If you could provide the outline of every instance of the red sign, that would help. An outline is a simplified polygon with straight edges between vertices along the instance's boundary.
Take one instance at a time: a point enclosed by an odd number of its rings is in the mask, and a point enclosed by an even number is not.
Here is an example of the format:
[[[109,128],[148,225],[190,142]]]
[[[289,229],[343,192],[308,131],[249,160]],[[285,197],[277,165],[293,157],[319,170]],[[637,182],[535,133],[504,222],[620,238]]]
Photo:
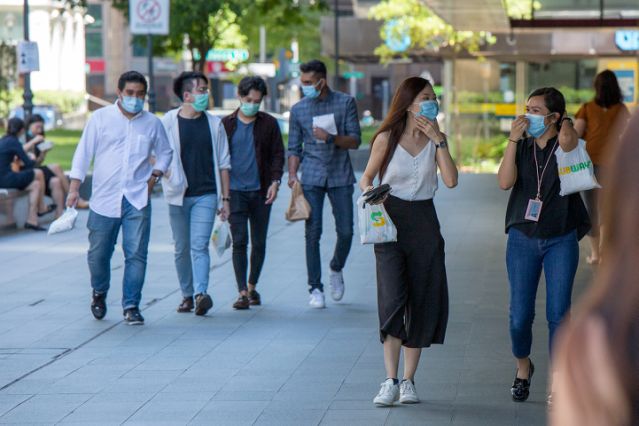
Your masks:
[[[87,58],[86,63],[89,68],[89,73],[104,73],[105,71],[105,60],[101,59],[94,60],[88,59]]]
[[[207,61],[207,71],[210,75],[211,73],[215,74],[216,73],[229,72],[231,71],[226,66],[224,62],[220,61]]]

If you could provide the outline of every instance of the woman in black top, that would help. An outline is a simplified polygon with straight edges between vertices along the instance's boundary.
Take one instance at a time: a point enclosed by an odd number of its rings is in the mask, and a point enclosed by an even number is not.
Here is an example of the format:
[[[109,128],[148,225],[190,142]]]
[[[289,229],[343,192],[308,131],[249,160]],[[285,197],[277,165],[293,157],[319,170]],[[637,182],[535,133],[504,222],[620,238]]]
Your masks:
[[[44,176],[41,170],[34,169],[35,163],[24,151],[20,142],[20,138],[24,137],[25,131],[24,123],[21,119],[15,118],[11,118],[8,122],[6,135],[0,139],[0,188],[14,188],[20,190],[25,190],[29,192],[29,213],[24,228],[36,230],[46,230],[38,225],[38,216],[44,215],[50,211],[44,204]],[[24,169],[15,173],[12,169],[12,164],[16,158],[24,164]],[[39,208],[42,213],[39,213]]]
[[[577,147],[578,138],[570,119],[565,116],[565,101],[563,95],[555,88],[542,88],[530,93],[526,107],[527,114],[516,118],[513,122],[506,151],[498,172],[499,185],[504,191],[512,188],[506,214],[506,231],[508,235],[506,259],[510,289],[510,330],[513,354],[517,361],[517,373],[511,390],[513,401],[523,402],[528,398],[530,381],[535,368],[529,358],[532,341],[532,326],[535,313],[536,292],[543,268],[546,280],[546,314],[549,331],[549,347],[551,353],[554,334],[570,307],[573,283],[579,260],[579,249],[578,242],[590,229],[589,218],[579,194],[560,196],[560,183],[555,153],[560,148],[567,153]]]
[[[49,150],[42,151],[38,148],[45,140],[44,123],[44,118],[38,114],[33,114],[26,123],[26,138],[27,142],[23,145],[25,152],[30,153],[36,164],[35,168],[40,170],[44,173],[45,187],[45,194],[52,197],[57,207],[56,212],[56,217],[58,217],[63,213],[66,196],[69,191],[69,180],[62,169],[58,164],[51,164],[43,165]],[[81,209],[88,208],[88,202],[80,197],[75,207]]]

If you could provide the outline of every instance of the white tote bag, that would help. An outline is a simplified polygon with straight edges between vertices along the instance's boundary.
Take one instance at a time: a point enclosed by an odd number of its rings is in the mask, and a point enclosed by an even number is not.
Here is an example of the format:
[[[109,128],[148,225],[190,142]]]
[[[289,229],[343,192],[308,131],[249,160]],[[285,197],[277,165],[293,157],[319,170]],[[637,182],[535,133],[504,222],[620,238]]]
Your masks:
[[[360,240],[362,244],[371,244],[391,242],[397,241],[397,230],[390,217],[382,204],[372,205],[364,202],[363,196],[360,196],[357,201],[358,215],[358,221],[360,236]]]
[[[228,220],[222,221],[219,216],[216,216],[212,233],[211,239],[214,250],[218,257],[222,257],[226,249],[228,249],[231,245],[231,237],[229,225]]]
[[[76,209],[72,207],[68,207],[63,214],[50,225],[48,231],[48,235],[52,235],[58,233],[65,232],[73,229],[78,213]]]
[[[571,151],[565,153],[560,147],[554,152],[557,158],[557,162],[561,188],[560,195],[564,196],[579,192],[597,188],[601,188],[595,177],[593,164],[585,148],[586,143],[583,139],[579,139],[577,147]]]

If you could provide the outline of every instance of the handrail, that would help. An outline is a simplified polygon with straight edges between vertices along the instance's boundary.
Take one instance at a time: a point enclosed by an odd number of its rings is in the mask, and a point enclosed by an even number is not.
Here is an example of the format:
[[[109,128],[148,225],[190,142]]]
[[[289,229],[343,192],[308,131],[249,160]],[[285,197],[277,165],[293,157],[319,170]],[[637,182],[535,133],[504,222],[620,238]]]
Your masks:
[[[93,95],[86,93],[85,96],[85,100],[87,100],[102,106],[108,106],[112,104],[113,103]]]

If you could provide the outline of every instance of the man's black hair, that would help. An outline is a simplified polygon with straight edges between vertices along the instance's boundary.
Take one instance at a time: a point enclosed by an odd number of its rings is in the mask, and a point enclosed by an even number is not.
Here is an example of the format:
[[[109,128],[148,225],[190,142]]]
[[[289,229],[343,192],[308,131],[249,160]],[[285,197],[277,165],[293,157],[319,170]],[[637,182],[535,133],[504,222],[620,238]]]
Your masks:
[[[146,93],[148,89],[148,85],[146,80],[144,76],[140,73],[136,71],[127,71],[120,76],[118,82],[118,88],[120,91],[124,90],[126,83],[131,82],[143,84],[145,93]]]
[[[311,60],[310,62],[304,63],[300,65],[300,71],[303,73],[313,72],[321,78],[326,78],[327,74],[327,70],[326,65],[322,62],[318,60]]]
[[[183,93],[192,91],[197,85],[197,80],[204,80],[208,86],[209,81],[205,74],[201,72],[195,71],[185,71],[180,74],[175,80],[173,86],[173,91],[176,96],[183,102]]]
[[[8,119],[6,134],[14,136],[17,136],[20,131],[24,129],[25,125],[24,121],[22,119],[15,117]]]
[[[239,95],[243,97],[248,95],[251,90],[255,90],[260,92],[263,97],[267,95],[267,87],[264,81],[261,77],[253,76],[243,77],[238,86],[238,91]]]

